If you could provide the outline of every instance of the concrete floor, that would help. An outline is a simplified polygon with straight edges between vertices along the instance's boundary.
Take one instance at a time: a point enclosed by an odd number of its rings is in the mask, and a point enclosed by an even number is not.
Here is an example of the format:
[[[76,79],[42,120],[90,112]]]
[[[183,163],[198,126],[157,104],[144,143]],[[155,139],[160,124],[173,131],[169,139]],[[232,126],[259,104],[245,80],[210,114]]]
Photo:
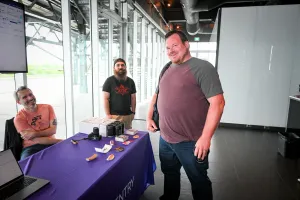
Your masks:
[[[300,171],[297,160],[286,159],[277,153],[277,133],[227,128],[219,128],[212,139],[211,150],[209,157],[210,166],[208,173],[213,185],[213,190],[214,200],[298,200],[300,196],[300,184],[296,181]],[[157,166],[155,173],[155,185],[149,187],[139,200],[158,200],[159,196],[163,194],[163,176],[160,167],[158,144],[159,138],[159,133],[150,133],[151,140]],[[183,169],[181,171],[181,193],[180,200],[192,200],[191,187],[188,179]],[[132,125],[140,130],[145,130],[146,123],[142,121],[135,121]]]

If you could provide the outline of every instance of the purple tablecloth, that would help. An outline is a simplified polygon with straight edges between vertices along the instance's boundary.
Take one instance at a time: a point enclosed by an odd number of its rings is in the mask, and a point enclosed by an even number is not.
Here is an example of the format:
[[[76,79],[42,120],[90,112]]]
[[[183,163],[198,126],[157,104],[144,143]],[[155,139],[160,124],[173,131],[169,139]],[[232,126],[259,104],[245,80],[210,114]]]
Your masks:
[[[49,184],[34,194],[28,199],[38,199],[45,200],[50,199],[65,200],[86,199],[90,200],[94,199],[101,200],[117,200],[121,199],[132,200],[139,199],[149,184],[154,184],[154,173],[156,166],[149,136],[147,132],[138,132],[140,138],[136,139],[130,138],[133,142],[127,146],[124,145],[120,142],[116,142],[112,149],[106,154],[98,153],[98,157],[94,161],[87,162],[86,158],[96,153],[94,147],[101,148],[115,138],[104,138],[100,141],[94,141],[82,140],[76,145],[72,144],[69,140],[82,138],[88,135],[79,133],[74,136],[44,150],[24,160],[19,163],[25,175],[29,175],[50,180]],[[111,152],[115,155],[115,159],[111,161],[105,160]],[[124,147],[124,152],[116,152],[114,148],[119,146]]]

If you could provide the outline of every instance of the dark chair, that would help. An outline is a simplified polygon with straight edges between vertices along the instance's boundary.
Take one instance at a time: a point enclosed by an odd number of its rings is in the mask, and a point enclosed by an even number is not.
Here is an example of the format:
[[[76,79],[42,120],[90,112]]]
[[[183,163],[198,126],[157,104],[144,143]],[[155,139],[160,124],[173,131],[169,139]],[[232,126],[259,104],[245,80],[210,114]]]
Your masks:
[[[17,131],[14,124],[14,118],[12,118],[7,120],[6,119],[5,129],[4,146],[4,150],[11,149],[13,154],[18,162],[20,159],[20,158],[23,146],[22,143],[23,143],[23,139],[22,139],[20,134]]]

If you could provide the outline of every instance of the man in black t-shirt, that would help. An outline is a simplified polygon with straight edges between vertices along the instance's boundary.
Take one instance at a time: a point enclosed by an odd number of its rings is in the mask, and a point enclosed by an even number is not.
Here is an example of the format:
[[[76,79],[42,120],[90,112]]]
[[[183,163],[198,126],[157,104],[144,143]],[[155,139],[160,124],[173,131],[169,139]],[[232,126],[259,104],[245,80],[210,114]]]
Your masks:
[[[127,76],[126,62],[121,58],[119,58],[114,61],[114,75],[106,79],[106,80],[103,86],[104,106],[105,111],[107,118],[112,119],[116,119],[116,120],[124,122],[126,130],[132,128],[132,121],[134,118],[136,106],[136,89],[135,84],[133,80]]]

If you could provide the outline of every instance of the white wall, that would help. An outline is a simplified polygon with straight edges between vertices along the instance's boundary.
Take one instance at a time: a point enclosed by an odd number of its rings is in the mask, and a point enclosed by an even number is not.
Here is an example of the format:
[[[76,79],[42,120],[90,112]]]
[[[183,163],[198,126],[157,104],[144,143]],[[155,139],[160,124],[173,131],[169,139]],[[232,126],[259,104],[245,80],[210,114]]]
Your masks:
[[[294,65],[295,52],[300,50],[299,45],[295,42],[298,38],[299,32],[299,6],[291,5],[293,6],[275,6],[232,8],[226,8],[222,9],[220,38],[219,51],[219,61],[218,70],[223,87],[226,101],[226,107],[221,122],[229,123],[284,127],[285,125],[292,73]]]
[[[299,89],[300,81],[300,35],[300,19],[297,23],[298,29],[297,31],[298,35],[295,39],[295,42],[297,45],[295,49],[294,56],[293,62],[294,60],[294,66],[293,66],[291,83],[290,88],[290,95],[300,95]],[[300,18],[300,6],[298,6],[298,18],[299,20]]]

